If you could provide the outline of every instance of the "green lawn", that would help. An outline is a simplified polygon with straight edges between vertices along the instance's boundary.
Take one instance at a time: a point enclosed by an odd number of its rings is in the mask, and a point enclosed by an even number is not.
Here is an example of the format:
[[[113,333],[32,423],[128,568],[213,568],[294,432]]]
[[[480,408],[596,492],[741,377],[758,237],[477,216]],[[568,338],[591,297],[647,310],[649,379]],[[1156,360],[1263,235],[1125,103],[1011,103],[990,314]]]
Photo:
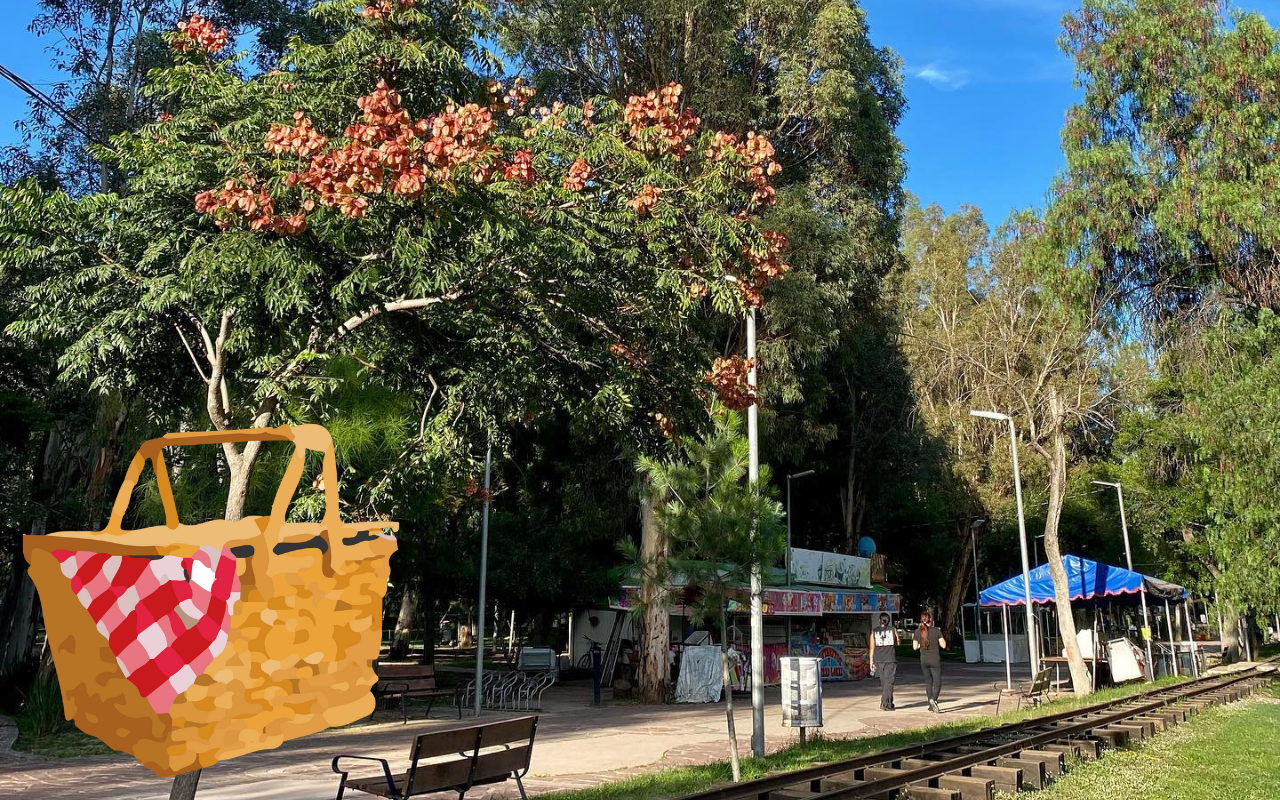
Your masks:
[[[1280,774],[1276,773],[1280,747],[1280,684],[1272,684],[1271,690],[1260,700],[1215,708],[1143,744],[1109,754],[1099,761],[1079,764],[1049,790],[1036,795],[1037,800],[1112,800],[1123,798],[1147,800],[1274,800],[1280,796]]]

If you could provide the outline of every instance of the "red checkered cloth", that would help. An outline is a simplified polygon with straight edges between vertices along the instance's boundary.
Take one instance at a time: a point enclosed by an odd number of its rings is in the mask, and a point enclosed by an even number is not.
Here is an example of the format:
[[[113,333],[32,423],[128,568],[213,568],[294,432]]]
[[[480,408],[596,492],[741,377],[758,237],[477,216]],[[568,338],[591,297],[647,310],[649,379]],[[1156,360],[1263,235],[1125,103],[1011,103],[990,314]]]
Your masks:
[[[158,713],[167,713],[177,696],[184,692],[221,652],[227,643],[231,616],[241,588],[236,569],[236,558],[229,549],[203,546],[192,558],[119,556],[83,551],[57,550],[53,552],[79,600],[97,624],[97,629],[108,641],[122,671]]]

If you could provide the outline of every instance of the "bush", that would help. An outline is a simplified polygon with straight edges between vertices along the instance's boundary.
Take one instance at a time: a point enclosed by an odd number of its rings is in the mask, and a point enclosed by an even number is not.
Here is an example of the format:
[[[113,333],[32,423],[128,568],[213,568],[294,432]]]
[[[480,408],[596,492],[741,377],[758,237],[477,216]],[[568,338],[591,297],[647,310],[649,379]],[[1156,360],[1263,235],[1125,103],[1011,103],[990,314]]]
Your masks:
[[[29,731],[37,738],[51,735],[58,731],[65,717],[59,683],[56,674],[53,670],[42,670],[27,690],[23,713]]]

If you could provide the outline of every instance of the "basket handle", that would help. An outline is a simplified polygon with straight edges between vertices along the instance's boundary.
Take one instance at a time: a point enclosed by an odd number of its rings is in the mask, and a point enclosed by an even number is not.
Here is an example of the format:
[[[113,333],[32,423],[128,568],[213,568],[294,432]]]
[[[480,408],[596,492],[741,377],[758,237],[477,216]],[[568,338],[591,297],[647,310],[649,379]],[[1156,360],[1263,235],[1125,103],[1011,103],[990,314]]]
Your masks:
[[[265,543],[272,552],[279,539],[279,532],[285,522],[289,506],[297,490],[305,465],[307,450],[314,450],[323,453],[322,474],[325,498],[324,526],[332,536],[338,534],[342,524],[339,511],[338,484],[335,452],[331,436],[324,427],[313,423],[290,428],[295,448],[273,501],[269,520],[264,530]],[[328,542],[331,549],[335,542]]]
[[[334,531],[341,527],[337,484],[336,458],[331,436],[322,425],[308,424],[296,426],[285,425],[274,428],[200,432],[171,433],[144,443],[132,460],[119,490],[110,519],[103,533],[122,533],[122,523],[143,468],[148,460],[152,462],[165,515],[165,526],[172,530],[180,526],[163,452],[163,447],[255,441],[293,441],[296,447],[272,505],[271,515],[265,530],[268,552],[274,549],[290,503],[301,477],[307,449],[322,452],[324,458],[322,470],[326,503],[324,521],[329,530]]]

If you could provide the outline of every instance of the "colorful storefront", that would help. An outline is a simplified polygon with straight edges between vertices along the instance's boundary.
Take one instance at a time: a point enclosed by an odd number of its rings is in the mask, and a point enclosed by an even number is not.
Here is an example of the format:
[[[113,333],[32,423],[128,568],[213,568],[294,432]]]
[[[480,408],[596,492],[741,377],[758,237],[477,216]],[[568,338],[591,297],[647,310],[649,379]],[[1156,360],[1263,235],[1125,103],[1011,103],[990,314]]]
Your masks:
[[[873,569],[871,559],[832,553],[795,549],[791,550],[789,582],[781,570],[766,576],[767,589],[763,592],[765,685],[775,685],[781,681],[781,660],[788,656],[807,656],[820,658],[820,674],[825,681],[861,680],[869,675],[867,644],[873,624],[881,611],[896,615],[900,613],[900,596],[872,583],[873,574],[883,581],[883,560]],[[737,688],[745,688],[749,648],[749,596],[745,586],[729,603],[729,641],[743,656],[731,673],[731,683]],[[626,609],[634,608],[637,588],[624,587],[612,607]],[[696,588],[673,582],[673,588],[684,588],[684,602],[691,604]]]

